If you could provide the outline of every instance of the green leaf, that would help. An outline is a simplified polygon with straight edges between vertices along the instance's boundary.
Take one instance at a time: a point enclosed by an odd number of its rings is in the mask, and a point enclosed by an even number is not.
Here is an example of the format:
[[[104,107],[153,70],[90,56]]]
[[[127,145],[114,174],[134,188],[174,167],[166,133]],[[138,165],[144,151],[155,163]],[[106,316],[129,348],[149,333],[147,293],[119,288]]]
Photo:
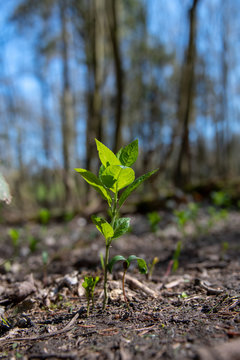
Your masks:
[[[114,153],[107,147],[102,143],[96,139],[95,139],[99,156],[101,162],[105,168],[109,166],[110,165],[121,165],[121,163],[120,161]]]
[[[96,191],[100,193],[103,198],[108,201],[109,206],[111,206],[112,200],[112,199],[107,189],[104,188],[104,187],[98,178],[91,172],[87,170],[79,168],[75,168],[76,171],[79,172],[86,182],[90,184]]]
[[[96,275],[95,279],[91,276],[87,277],[87,275],[84,279],[84,282],[82,283],[82,287],[86,289],[93,290],[94,290],[95,287],[99,280],[99,277],[97,276]]]
[[[121,207],[131,193],[141,185],[143,181],[147,180],[148,178],[158,171],[158,169],[156,169],[143,175],[136,179],[132,184],[127,187],[121,195],[120,199],[119,200],[119,208]]]
[[[126,167],[122,165],[113,165],[109,166],[103,171],[101,175],[101,179],[102,183],[112,191],[116,193],[121,189],[125,187],[133,182],[135,178],[135,174],[133,169]]]
[[[130,218],[120,218],[115,221],[114,232],[114,234],[112,239],[115,239],[126,233],[128,231],[130,223]]]
[[[136,260],[138,264],[138,269],[141,274],[147,274],[148,270],[147,265],[144,259],[136,256],[134,255],[132,255],[128,257],[127,261],[129,264],[133,261]]]
[[[138,140],[135,140],[123,148],[117,153],[117,157],[118,157],[122,165],[127,166],[129,167],[133,165],[137,159],[138,155]]]
[[[8,205],[11,201],[11,197],[9,187],[7,183],[1,174],[0,175],[0,200],[6,202]]]
[[[129,262],[128,264],[127,259],[121,255],[117,255],[113,257],[110,261],[108,265],[108,269],[111,274],[112,270],[112,269],[116,262],[120,261],[124,261],[127,262],[128,267],[127,265],[128,268],[129,266]]]
[[[108,266],[110,273],[112,272],[112,269],[115,263],[119,261],[124,261],[125,269],[128,269],[132,261],[136,260],[138,265],[139,272],[142,274],[147,274],[148,270],[147,265],[144,259],[141,258],[134,255],[129,256],[127,259],[121,255],[116,255],[118,256],[113,257],[109,263]]]
[[[103,172],[105,169],[104,165],[100,164],[102,165],[100,166],[98,176],[101,181],[101,176]]]
[[[106,240],[113,237],[114,233],[114,231],[112,227],[104,218],[93,215],[92,214],[91,218],[93,222],[96,226],[97,228],[102,234],[105,238]]]
[[[19,236],[19,231],[15,229],[9,229],[8,233],[12,240],[12,241],[15,246],[18,244]]]

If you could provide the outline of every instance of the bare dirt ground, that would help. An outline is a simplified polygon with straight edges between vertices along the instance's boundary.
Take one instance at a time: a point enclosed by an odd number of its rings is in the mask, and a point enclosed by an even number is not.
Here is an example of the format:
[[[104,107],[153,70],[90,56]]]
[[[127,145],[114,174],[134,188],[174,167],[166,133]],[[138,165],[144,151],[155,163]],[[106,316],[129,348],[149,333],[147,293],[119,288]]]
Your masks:
[[[142,215],[132,215],[132,232],[121,239],[114,241],[110,256],[118,254],[128,256],[132,254],[144,257],[149,264],[156,255],[159,259],[151,279],[137,273],[135,268],[131,268],[126,279],[126,292],[129,303],[128,308],[124,301],[121,286],[121,269],[116,266],[113,275],[109,275],[109,303],[106,310],[102,312],[102,273],[99,254],[104,252],[104,241],[92,225],[82,218],[76,218],[65,224],[51,224],[46,227],[32,223],[19,227],[20,245],[14,251],[6,226],[1,226],[0,283],[0,311],[2,317],[0,331],[0,359],[119,359],[123,360],[138,359],[219,359],[229,360],[240,359],[240,214],[232,212],[227,220],[219,223],[206,234],[193,234],[189,228],[189,235],[183,240],[184,244],[180,257],[178,271],[169,274],[167,270],[180,234],[172,220],[167,214],[163,215],[163,220],[157,233],[151,233],[146,217]],[[81,284],[86,275],[100,276],[100,281],[97,285],[95,295],[95,307],[88,318],[86,312],[86,298]],[[32,252],[28,249],[31,236],[38,240],[37,248]],[[43,264],[42,251],[48,251],[47,265]]]

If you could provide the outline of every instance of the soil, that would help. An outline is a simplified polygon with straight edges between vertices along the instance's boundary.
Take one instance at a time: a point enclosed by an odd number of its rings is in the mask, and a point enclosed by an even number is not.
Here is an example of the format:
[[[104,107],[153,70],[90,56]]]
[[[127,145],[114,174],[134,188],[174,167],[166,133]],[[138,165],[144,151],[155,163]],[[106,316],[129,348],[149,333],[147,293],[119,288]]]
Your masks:
[[[240,213],[231,212],[226,220],[217,222],[209,231],[195,234],[192,225],[187,229],[187,233],[183,238],[170,214],[164,213],[158,229],[154,234],[151,230],[145,215],[132,215],[132,232],[118,240],[114,241],[111,251],[111,256],[118,254],[126,256],[133,254],[144,257],[150,264],[155,256],[159,259],[150,278],[137,273],[136,268],[131,267],[126,278],[125,288],[128,301],[126,305],[122,294],[121,275],[121,265],[115,267],[113,274],[109,276],[109,302],[105,311],[102,310],[103,293],[102,288],[102,272],[100,264],[100,253],[104,253],[104,241],[93,226],[83,218],[77,217],[65,224],[54,223],[44,226],[34,223],[25,224],[17,229],[20,235],[19,244],[14,251],[6,226],[1,225],[0,294],[0,313],[2,317],[0,329],[0,359],[120,359],[124,360],[133,359],[240,359]],[[87,302],[82,284],[84,276],[100,276],[95,292],[95,307],[87,318],[86,306]],[[174,250],[179,239],[183,242],[177,272],[170,271]],[[42,252],[46,250],[48,255],[47,264],[43,265]],[[37,241],[36,249],[30,250],[28,245]]]

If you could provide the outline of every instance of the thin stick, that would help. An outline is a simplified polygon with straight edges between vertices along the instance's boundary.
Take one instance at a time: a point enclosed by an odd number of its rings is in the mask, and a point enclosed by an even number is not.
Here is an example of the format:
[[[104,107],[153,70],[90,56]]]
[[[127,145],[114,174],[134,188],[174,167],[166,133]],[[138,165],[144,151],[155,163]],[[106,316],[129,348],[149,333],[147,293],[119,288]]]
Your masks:
[[[127,269],[125,269],[123,273],[122,280],[122,287],[124,299],[127,306],[129,306],[128,303],[128,302],[125,291],[125,277]]]

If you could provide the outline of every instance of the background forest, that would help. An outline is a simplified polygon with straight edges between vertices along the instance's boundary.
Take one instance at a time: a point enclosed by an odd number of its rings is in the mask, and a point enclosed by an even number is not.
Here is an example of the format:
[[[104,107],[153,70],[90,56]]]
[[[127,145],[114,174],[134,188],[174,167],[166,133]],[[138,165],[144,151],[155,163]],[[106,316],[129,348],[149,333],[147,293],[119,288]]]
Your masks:
[[[140,145],[140,153],[136,172],[143,173],[158,167],[160,170],[148,187],[155,195],[172,186],[183,189],[190,184],[197,184],[216,179],[237,179],[240,173],[239,146],[240,122],[240,86],[240,0],[52,0],[2,0],[0,20],[0,169],[10,184],[15,204],[21,208],[28,206],[68,207],[75,208],[89,200],[91,194],[87,196],[83,183],[74,171],[74,167],[82,167],[96,172],[98,165],[95,137],[115,151],[138,137]]]

